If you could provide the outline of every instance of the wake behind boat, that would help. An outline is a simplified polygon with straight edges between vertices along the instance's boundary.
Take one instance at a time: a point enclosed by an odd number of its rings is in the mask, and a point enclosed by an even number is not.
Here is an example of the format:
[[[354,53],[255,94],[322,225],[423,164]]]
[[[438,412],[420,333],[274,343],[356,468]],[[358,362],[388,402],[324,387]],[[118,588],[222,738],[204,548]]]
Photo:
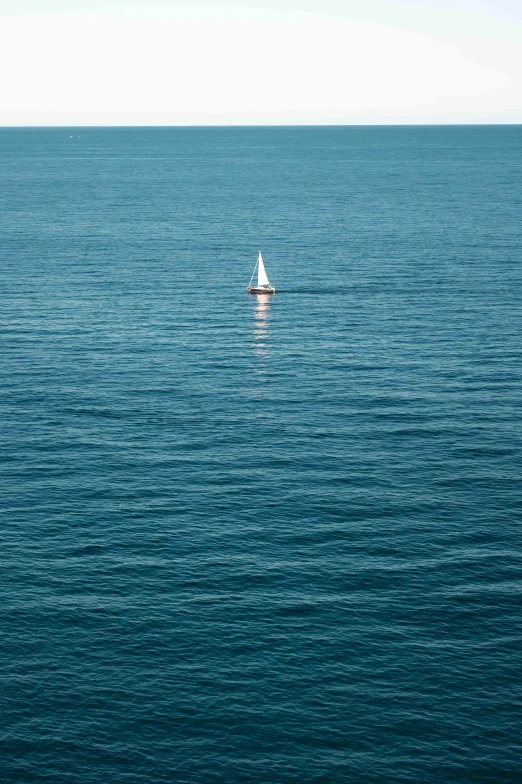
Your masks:
[[[252,274],[248,288],[248,294],[275,294],[275,288],[269,283],[261,253],[260,251],[258,258]],[[251,285],[255,274],[257,268],[257,285]]]

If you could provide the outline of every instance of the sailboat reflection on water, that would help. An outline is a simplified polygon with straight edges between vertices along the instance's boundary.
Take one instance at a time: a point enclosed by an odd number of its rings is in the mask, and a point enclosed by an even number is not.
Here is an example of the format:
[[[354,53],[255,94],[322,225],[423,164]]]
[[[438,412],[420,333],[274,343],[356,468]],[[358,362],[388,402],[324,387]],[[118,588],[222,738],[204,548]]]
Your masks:
[[[275,294],[275,287],[271,286],[267,276],[261,253],[260,252],[255,266],[252,275],[248,288],[248,294]],[[255,274],[257,268],[257,285],[251,285]]]
[[[269,347],[268,340],[269,334],[268,327],[270,306],[271,302],[270,298],[262,295],[257,295],[254,313],[254,342],[255,352],[258,356],[265,357],[269,356]]]

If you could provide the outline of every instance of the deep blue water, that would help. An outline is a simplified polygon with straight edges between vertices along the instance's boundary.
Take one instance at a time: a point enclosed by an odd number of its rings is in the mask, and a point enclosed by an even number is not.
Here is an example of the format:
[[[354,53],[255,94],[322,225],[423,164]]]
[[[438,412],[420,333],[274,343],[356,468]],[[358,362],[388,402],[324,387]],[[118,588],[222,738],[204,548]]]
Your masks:
[[[208,784],[522,782],[522,412],[521,269],[522,127],[0,130],[1,401],[0,656],[1,675],[0,782],[49,784]],[[246,289],[259,248],[277,293],[271,298],[248,297]]]

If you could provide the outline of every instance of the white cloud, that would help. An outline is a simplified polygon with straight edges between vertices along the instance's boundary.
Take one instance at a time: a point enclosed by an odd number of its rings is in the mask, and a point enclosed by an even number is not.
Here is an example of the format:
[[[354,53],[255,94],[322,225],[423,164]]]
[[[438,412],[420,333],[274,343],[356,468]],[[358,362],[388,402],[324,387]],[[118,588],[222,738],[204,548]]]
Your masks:
[[[492,119],[517,110],[513,98],[517,85],[510,86],[509,74],[467,58],[458,48],[425,35],[392,26],[317,14],[211,6],[160,7],[94,10],[82,12],[3,17],[0,30],[0,124],[171,124],[284,122],[445,121],[490,113]]]

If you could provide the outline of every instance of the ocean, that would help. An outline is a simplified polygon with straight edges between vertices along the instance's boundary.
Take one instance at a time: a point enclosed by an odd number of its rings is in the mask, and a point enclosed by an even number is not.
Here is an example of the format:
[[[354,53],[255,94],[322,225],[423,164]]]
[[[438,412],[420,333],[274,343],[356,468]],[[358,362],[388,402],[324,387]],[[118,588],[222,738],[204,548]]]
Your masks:
[[[522,782],[522,413],[521,268],[522,126],[407,127],[0,129],[1,272],[0,343],[0,563],[0,781],[4,784],[429,784]],[[246,289],[260,249],[275,296],[249,296]]]

